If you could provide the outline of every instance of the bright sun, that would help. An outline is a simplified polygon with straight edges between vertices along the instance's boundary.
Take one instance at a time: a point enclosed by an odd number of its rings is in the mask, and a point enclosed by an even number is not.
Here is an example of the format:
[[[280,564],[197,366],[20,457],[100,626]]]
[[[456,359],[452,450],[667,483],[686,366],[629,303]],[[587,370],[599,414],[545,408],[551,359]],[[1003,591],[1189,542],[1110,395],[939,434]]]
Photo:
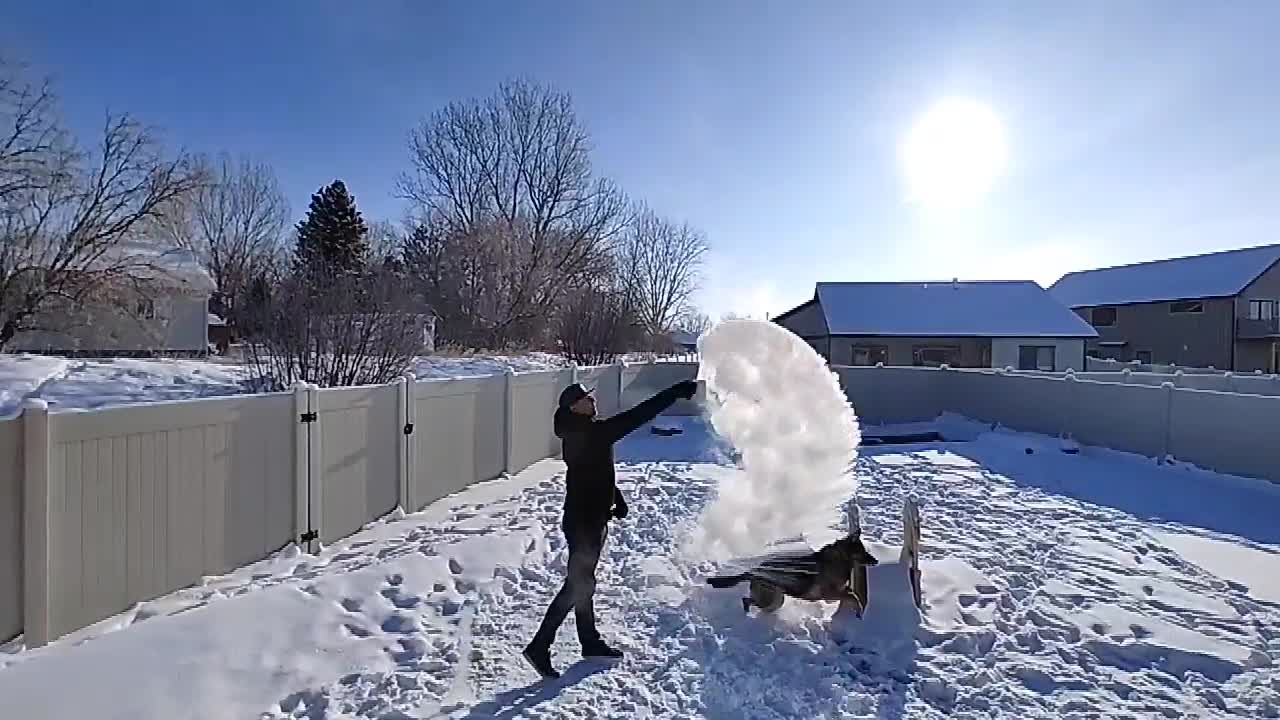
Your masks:
[[[985,104],[966,98],[950,98],[933,105],[918,119],[910,131],[902,148],[902,158],[910,202],[932,209],[962,209],[978,205],[1003,172],[1007,158],[1002,124],[996,114]]]

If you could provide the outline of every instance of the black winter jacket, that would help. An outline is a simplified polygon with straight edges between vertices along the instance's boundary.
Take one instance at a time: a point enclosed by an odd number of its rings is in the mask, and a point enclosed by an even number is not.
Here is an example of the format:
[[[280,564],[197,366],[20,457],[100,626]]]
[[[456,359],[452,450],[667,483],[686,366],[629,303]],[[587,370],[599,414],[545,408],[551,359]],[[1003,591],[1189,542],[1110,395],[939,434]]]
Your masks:
[[[613,448],[614,443],[651,420],[680,398],[678,387],[673,386],[632,408],[605,419],[597,419],[574,413],[566,408],[557,409],[554,416],[554,432],[562,441],[563,458],[567,466],[565,503],[563,523],[567,526],[604,526],[610,518],[615,504],[626,505],[616,487]]]

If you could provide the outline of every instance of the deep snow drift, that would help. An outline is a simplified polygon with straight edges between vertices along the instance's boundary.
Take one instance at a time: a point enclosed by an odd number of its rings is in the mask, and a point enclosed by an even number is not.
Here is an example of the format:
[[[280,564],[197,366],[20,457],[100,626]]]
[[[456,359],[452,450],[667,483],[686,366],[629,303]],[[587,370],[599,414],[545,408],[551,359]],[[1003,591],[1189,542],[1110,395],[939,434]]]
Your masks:
[[[773,323],[753,320],[733,320],[720,323],[698,340],[701,360],[699,377],[707,386],[706,413],[715,430],[739,452],[744,475],[722,485],[691,538],[690,553],[718,560],[757,554],[773,542],[801,537],[820,546],[848,528],[842,509],[857,494],[857,481],[851,470],[859,443],[859,426],[852,407],[827,363],[801,338]]]

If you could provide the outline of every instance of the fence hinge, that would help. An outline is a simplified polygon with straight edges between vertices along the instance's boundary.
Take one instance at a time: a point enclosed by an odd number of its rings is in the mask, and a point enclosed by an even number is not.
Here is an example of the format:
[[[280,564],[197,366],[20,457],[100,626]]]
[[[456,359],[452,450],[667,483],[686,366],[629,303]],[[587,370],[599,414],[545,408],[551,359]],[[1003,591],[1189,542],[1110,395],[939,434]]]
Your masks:
[[[305,543],[319,539],[318,538],[318,531],[313,529],[306,532],[299,536],[299,543]]]
[[[404,435],[411,435],[414,430],[414,423],[405,423],[403,430]]]
[[[300,422],[305,423],[311,423],[317,421],[318,417],[316,412],[308,412],[306,413],[302,413],[300,417]]]

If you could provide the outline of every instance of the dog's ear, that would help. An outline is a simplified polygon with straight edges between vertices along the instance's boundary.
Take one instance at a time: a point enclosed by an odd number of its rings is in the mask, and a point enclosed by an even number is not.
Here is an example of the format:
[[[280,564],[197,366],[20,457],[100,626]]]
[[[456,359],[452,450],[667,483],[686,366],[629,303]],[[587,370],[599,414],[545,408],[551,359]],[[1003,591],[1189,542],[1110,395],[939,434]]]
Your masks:
[[[872,555],[869,552],[859,540],[855,546],[856,557],[859,563],[866,565],[873,566],[878,564],[878,560]]]

